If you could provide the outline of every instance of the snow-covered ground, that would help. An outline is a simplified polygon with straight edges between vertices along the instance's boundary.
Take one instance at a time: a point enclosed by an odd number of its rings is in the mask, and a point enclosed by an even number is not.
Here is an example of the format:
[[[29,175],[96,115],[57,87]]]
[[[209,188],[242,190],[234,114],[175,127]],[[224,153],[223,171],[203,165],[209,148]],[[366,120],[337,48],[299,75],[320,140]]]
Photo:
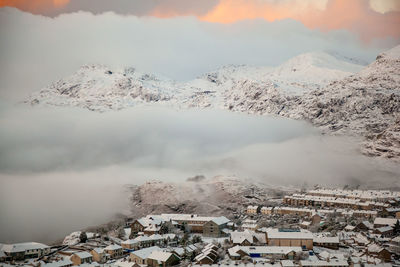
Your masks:
[[[75,231],[77,232],[73,232],[65,237],[63,241],[63,245],[75,245],[79,243],[80,241],[80,239],[81,231]],[[95,237],[95,233],[87,232],[86,231],[87,238],[90,239]]]

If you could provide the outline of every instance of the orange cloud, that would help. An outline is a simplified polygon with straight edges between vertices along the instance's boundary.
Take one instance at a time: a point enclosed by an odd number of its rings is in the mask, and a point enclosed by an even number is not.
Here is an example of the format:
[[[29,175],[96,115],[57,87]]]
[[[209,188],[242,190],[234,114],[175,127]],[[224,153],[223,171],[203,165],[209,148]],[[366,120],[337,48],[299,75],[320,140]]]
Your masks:
[[[372,9],[368,1],[364,0],[330,0],[325,2],[325,6],[321,6],[322,0],[315,1],[309,0],[298,1],[294,0],[290,1],[256,0],[221,0],[219,4],[204,16],[198,17],[202,20],[210,22],[227,23],[232,23],[240,20],[261,18],[270,21],[274,21],[284,19],[294,19],[299,21],[309,28],[314,29],[327,30],[335,30],[346,29],[358,33],[365,40],[390,36],[400,38],[400,12],[391,12],[383,14]]]
[[[8,6],[13,7],[20,9],[24,11],[35,13],[37,14],[42,12],[56,8],[60,8],[65,6],[71,1],[69,0],[0,0],[0,7]]]
[[[235,22],[241,20],[258,18],[262,18],[268,21],[273,21],[275,20],[293,17],[298,11],[296,5],[287,1],[283,3],[272,2],[252,0],[221,0],[219,4],[212,10],[204,16],[200,17],[200,19],[210,22],[229,23]]]
[[[271,22],[284,19],[292,19],[302,22],[306,27],[325,31],[336,30],[349,30],[367,41],[377,38],[393,37],[400,38],[400,0],[394,0],[275,0],[200,0],[192,2],[177,0],[154,2],[142,13],[135,13],[140,7],[145,6],[145,2],[151,0],[144,0],[136,2],[131,1],[124,14],[144,15],[165,18],[183,16],[194,16],[203,21],[218,23],[233,23],[241,20],[252,19],[263,19]],[[91,11],[96,10],[96,7],[105,6],[103,11],[113,11],[120,13],[119,6],[124,6],[128,0],[113,0],[113,5],[109,4],[111,0],[33,0],[0,0],[0,6],[12,6],[36,14],[55,15],[65,12],[73,12],[78,10]]]
[[[400,36],[400,12],[391,12],[383,14],[371,9],[368,1],[360,0],[330,0],[325,10],[311,13],[309,12],[299,15],[297,19],[302,22],[308,27],[313,29],[330,30],[335,30],[346,29],[357,33],[365,40],[370,40],[374,38],[380,38],[389,36],[399,38]]]
[[[69,2],[69,0],[53,0],[55,6],[57,7],[61,7],[67,5]]]

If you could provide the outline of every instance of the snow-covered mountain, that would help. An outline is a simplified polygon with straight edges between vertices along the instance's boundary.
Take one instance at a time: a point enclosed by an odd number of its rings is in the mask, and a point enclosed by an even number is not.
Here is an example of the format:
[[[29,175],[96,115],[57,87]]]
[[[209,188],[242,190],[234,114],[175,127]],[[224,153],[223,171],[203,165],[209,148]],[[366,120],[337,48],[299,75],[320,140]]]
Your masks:
[[[77,106],[95,110],[105,111],[109,109],[120,109],[148,103],[157,102],[182,107],[190,107],[225,106],[224,100],[230,93],[232,87],[245,80],[269,85],[292,94],[300,94],[307,90],[318,89],[334,80],[343,78],[362,69],[362,65],[350,63],[345,60],[340,60],[328,53],[316,52],[298,56],[275,68],[269,67],[255,67],[242,65],[238,66],[227,66],[188,82],[179,82],[140,72],[134,68],[112,69],[103,65],[86,65],[70,76],[55,82],[49,86],[30,96],[29,103],[62,106]]]
[[[365,67],[355,59],[347,58],[331,52],[317,52],[300,55],[276,67],[226,66],[214,72],[207,73],[189,82],[179,82],[139,72],[132,68],[113,70],[101,65],[84,66],[70,77],[60,80],[32,95],[27,102],[36,105],[75,106],[87,108],[93,110],[104,111],[154,103],[171,106],[175,108],[205,108],[210,107],[254,114],[272,114],[309,121],[320,128],[324,132],[360,136],[366,138],[361,149],[366,155],[400,159],[399,117],[400,107],[400,45],[378,56],[376,61]]]
[[[379,156],[400,160],[400,134],[399,130],[400,112],[400,45],[382,54],[375,61],[358,73],[339,80],[332,81],[329,85],[317,90],[306,91],[301,95],[290,95],[270,85],[254,82],[244,81],[232,88],[231,93],[226,99],[226,106],[231,110],[262,114],[274,114],[297,119],[305,119],[317,126],[324,132],[360,136],[365,138],[362,149],[366,155]]]
[[[33,104],[40,104],[60,106],[75,106],[87,108],[91,110],[96,110],[103,111],[109,109],[120,109],[137,105],[143,103],[164,101],[168,101],[179,93],[180,88],[178,83],[165,79],[160,79],[152,75],[138,72],[133,68],[127,68],[116,70],[112,70],[106,66],[102,65],[85,65],[72,75],[66,78],[55,82],[49,86],[32,95],[29,101]]]

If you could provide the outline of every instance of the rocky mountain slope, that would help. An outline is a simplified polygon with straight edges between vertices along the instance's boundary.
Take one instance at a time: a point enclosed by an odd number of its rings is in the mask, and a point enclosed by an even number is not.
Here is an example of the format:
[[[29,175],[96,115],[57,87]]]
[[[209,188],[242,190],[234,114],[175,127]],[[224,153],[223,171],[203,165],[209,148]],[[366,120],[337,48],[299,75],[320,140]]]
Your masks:
[[[130,107],[142,103],[146,103],[164,101],[169,101],[172,97],[178,93],[180,88],[172,81],[165,79],[160,79],[152,75],[138,72],[133,68],[126,68],[115,71],[103,65],[84,65],[75,73],[69,77],[55,82],[49,86],[32,95],[30,99],[30,103],[60,106],[76,106],[98,111],[103,111],[109,109],[120,109]]]
[[[274,114],[296,119],[306,119],[326,133],[342,134],[365,137],[361,151],[367,155],[378,156],[400,160],[400,145],[399,130],[400,108],[400,45],[378,56],[376,60],[360,72],[340,80],[335,80],[323,88],[306,91],[299,95],[288,94],[272,83],[247,80],[242,80],[233,84],[230,90],[226,91],[224,95],[224,108],[235,111],[259,114]]]
[[[179,82],[140,72],[133,68],[126,68],[114,70],[102,65],[84,65],[77,72],[66,78],[57,81],[29,97],[28,102],[35,105],[76,106],[98,111],[116,110],[148,103],[161,103],[177,107],[192,107],[223,106],[224,96],[238,81],[249,80],[268,84],[272,83],[286,92],[298,94],[306,90],[317,89],[333,80],[342,78],[362,69],[361,65],[338,59],[327,53],[320,52],[301,55],[292,59],[276,68],[267,67],[235,66],[227,66],[188,82]]]
[[[181,213],[210,214],[230,216],[237,214],[237,210],[243,209],[250,204],[263,204],[270,198],[275,197],[293,189],[279,188],[256,182],[246,182],[245,180],[232,177],[219,176],[211,178],[206,178],[201,175],[180,183],[172,183],[157,181],[150,181],[140,186],[132,187],[132,213],[136,215],[145,215],[151,213]]]
[[[175,108],[219,108],[253,114],[272,114],[297,119],[307,120],[319,128],[325,133],[329,133],[362,136],[364,140],[361,151],[367,155],[378,156],[400,160],[399,118],[400,106],[400,45],[376,57],[376,61],[365,67],[356,60],[342,57],[333,53],[308,53],[296,57],[275,68],[270,67],[228,66],[207,74],[188,82],[178,82],[141,73],[132,68],[113,71],[104,66],[97,65],[85,66],[69,77],[56,82],[31,96],[26,102],[36,105],[76,106],[100,111],[104,111],[154,103],[171,106]]]

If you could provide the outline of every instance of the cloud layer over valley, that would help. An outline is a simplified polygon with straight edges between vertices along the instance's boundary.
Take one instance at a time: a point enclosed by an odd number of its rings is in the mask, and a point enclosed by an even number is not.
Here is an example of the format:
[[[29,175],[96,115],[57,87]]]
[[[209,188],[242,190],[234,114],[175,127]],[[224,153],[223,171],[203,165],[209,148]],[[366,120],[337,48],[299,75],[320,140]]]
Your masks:
[[[199,174],[209,177],[216,175],[235,175],[243,179],[253,178],[270,184],[301,185],[305,181],[309,184],[354,184],[367,182],[372,187],[398,186],[399,167],[386,162],[360,156],[354,140],[336,137],[324,137],[309,125],[303,122],[264,116],[254,116],[211,110],[177,111],[151,107],[128,109],[116,112],[99,113],[78,109],[14,107],[2,106],[0,113],[0,191],[1,199],[0,240],[5,241],[41,240],[50,241],[59,238],[71,231],[106,222],[116,213],[128,210],[128,195],[124,188],[125,184],[139,184],[150,179],[179,182]]]

